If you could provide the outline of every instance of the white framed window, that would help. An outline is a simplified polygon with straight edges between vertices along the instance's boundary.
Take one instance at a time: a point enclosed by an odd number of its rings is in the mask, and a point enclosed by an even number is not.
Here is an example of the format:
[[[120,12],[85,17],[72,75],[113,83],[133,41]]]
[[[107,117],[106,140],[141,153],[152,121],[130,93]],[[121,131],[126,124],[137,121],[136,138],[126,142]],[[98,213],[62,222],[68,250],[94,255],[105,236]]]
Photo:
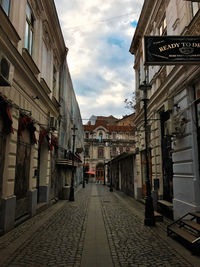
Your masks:
[[[103,133],[101,131],[99,134],[99,143],[102,143],[103,139]]]
[[[50,72],[49,70],[51,66],[50,53],[50,52],[44,40],[43,39],[42,50],[42,76],[45,80],[49,87],[51,88],[50,79]]]
[[[0,4],[4,11],[7,15],[8,16],[9,16],[10,6],[11,0],[0,0]]]
[[[192,16],[194,17],[200,8],[200,3],[196,2],[193,2],[191,3],[192,7]]]
[[[34,17],[31,9],[29,5],[30,4],[27,4],[26,9],[26,18],[25,35],[25,41],[24,45],[25,47],[32,56],[33,48],[33,42],[34,26]]]

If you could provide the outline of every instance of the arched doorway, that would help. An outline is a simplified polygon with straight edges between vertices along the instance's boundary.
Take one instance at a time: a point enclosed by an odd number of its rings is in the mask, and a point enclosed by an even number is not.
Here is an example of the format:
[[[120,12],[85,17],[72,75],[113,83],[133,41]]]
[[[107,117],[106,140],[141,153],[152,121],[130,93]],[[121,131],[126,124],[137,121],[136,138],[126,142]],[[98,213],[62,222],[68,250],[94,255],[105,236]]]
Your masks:
[[[104,168],[104,164],[102,163],[98,163],[96,167],[96,179],[99,183],[100,182],[104,181],[104,171],[105,173]]]

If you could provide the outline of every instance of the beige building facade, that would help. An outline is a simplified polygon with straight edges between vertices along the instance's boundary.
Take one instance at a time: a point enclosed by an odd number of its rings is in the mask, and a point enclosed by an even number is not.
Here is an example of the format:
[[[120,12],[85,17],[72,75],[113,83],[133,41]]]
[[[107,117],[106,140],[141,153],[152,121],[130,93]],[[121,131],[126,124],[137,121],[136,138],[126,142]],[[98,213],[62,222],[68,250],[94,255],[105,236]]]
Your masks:
[[[158,193],[158,198],[164,200],[173,206],[173,215],[175,219],[190,211],[196,211],[200,210],[200,203],[199,142],[199,94],[200,82],[199,78],[200,70],[199,64],[194,65],[188,64],[180,65],[166,65],[144,66],[144,45],[143,47],[144,36],[180,35],[199,36],[200,14],[200,4],[194,1],[172,0],[168,0],[162,1],[158,0],[156,1],[144,1],[143,6],[137,27],[130,48],[130,52],[135,55],[134,67],[136,76],[136,116],[135,120],[136,130],[136,146],[137,154],[136,158],[137,170],[137,175],[138,199],[145,196],[145,150],[144,130],[143,93],[139,88],[145,81],[150,83],[151,88],[148,92],[148,115],[149,153],[150,178],[153,191]]]
[[[59,194],[58,189],[62,189],[62,185],[55,176],[57,166],[55,160],[58,155],[58,148],[65,146],[59,142],[61,141],[59,127],[61,123],[61,109],[63,103],[60,99],[61,86],[63,90],[69,90],[68,86],[62,84],[68,83],[67,76],[70,76],[66,60],[68,50],[65,45],[58,18],[54,2],[53,0],[46,1],[42,0],[8,0],[0,2],[0,103],[0,185],[0,224],[1,234],[13,228],[15,224],[35,214],[37,209],[40,204],[48,203],[52,199],[57,198]],[[70,98],[76,107],[78,106],[74,93],[72,92]],[[73,119],[78,115],[78,122],[82,128],[80,112],[77,112]],[[68,128],[70,137],[72,140],[71,124]],[[68,150],[72,148],[72,143],[68,143]]]
[[[85,154],[85,162],[86,170],[90,171],[95,172],[94,180],[107,182],[109,178],[108,175],[106,166],[109,161],[119,155],[125,152],[135,152],[134,125],[133,121],[136,114],[132,114],[127,116],[120,120],[112,116],[107,117],[99,116],[92,116],[90,120],[87,125],[84,125],[84,130],[85,136],[84,140]]]

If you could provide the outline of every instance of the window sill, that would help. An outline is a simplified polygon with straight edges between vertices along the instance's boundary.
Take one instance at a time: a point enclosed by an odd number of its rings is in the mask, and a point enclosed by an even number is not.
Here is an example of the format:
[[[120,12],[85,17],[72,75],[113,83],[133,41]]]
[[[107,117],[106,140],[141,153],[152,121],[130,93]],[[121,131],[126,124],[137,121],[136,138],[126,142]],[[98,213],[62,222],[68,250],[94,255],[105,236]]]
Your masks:
[[[1,30],[3,30],[9,38],[15,47],[17,47],[18,43],[21,39],[18,34],[8,17],[1,7],[0,6],[0,11],[1,25],[4,25],[2,26],[4,27],[1,26]]]
[[[50,94],[51,92],[50,88],[49,87],[44,79],[45,78],[40,78],[40,83],[46,94]]]
[[[36,64],[26,48],[23,48],[22,51],[22,56],[24,60],[27,64],[31,70],[34,74],[35,75],[37,76],[40,72]]]
[[[52,101],[54,105],[58,108],[61,106],[60,104],[54,96],[52,96]]]

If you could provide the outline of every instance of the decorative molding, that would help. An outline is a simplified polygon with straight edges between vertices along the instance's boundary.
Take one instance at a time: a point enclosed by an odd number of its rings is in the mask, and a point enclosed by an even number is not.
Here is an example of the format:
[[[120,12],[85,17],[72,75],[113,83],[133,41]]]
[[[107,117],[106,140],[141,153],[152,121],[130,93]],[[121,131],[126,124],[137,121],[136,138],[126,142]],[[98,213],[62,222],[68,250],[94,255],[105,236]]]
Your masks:
[[[52,101],[56,108],[59,108],[61,105],[60,104],[54,96],[52,96]]]
[[[41,77],[40,79],[40,83],[46,94],[50,94],[51,92],[51,91],[44,78]]]
[[[26,48],[23,48],[22,51],[22,56],[24,60],[33,73],[37,76],[40,72],[40,71],[37,66],[33,59]]]
[[[49,49],[50,48],[51,48],[54,43],[54,40],[52,35],[51,32],[49,25],[47,20],[44,20],[43,23],[43,35],[45,42]]]
[[[44,10],[42,5],[41,0],[30,0],[29,5],[30,3],[31,8],[33,11],[35,15],[37,15],[38,18],[42,16],[41,15]]]
[[[175,31],[180,22],[180,19],[178,17],[173,24],[172,26],[173,30],[174,31]]]
[[[190,35],[199,36],[200,34],[200,10],[199,10],[190,23],[186,28],[186,29],[184,33],[184,35]]]
[[[3,31],[8,37],[9,35],[9,39],[16,48],[18,44],[18,43],[21,39],[14,27],[10,21],[8,17],[0,6],[0,16],[1,20],[0,31],[1,32]]]

